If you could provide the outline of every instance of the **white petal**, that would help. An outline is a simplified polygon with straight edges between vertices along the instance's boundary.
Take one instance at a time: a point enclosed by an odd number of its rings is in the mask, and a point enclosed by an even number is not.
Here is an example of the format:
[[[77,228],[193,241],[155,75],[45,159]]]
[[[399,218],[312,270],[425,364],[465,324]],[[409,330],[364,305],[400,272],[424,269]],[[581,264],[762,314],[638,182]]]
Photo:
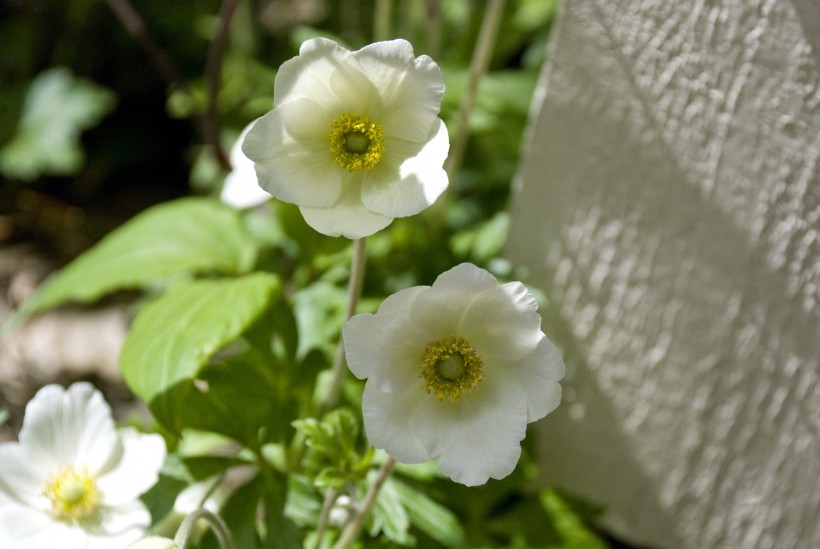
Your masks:
[[[121,454],[115,457],[98,479],[97,486],[101,493],[103,505],[120,505],[133,502],[156,483],[165,458],[166,451],[164,441],[160,435],[141,434],[132,428],[121,429],[122,450]]]
[[[438,114],[445,89],[443,77],[437,64],[428,55],[413,59],[413,48],[406,40],[393,40],[371,44],[353,53],[361,66],[363,71],[378,90],[380,98],[379,107],[380,111],[373,114],[384,127],[386,136],[417,142],[426,140]]]
[[[226,177],[220,196],[221,201],[235,208],[240,209],[252,207],[262,203],[269,199],[271,195],[265,191],[259,186],[253,163],[243,152],[241,147],[244,140],[256,120],[254,120],[243,129],[230,152],[230,159],[232,170]]]
[[[98,529],[98,545],[92,545],[102,549],[106,547],[123,547],[137,540],[144,535],[151,522],[150,512],[141,501],[135,501],[125,505],[105,508],[101,511],[102,516]],[[109,545],[101,544],[107,540]]]
[[[332,124],[341,114],[340,110],[344,112],[343,107],[332,108],[312,98],[297,98],[280,105],[275,109],[281,117],[285,131],[297,141],[319,143],[323,145],[327,154],[329,155],[330,136],[332,129]]]
[[[87,536],[81,528],[70,526],[65,523],[54,520],[45,513],[30,508],[17,505],[3,505],[0,509],[0,546],[4,549],[43,549],[55,547],[62,549],[85,549]]]
[[[332,206],[339,198],[342,188],[343,170],[333,164],[328,142],[296,141],[284,130],[284,121],[279,110],[275,109],[259,119],[245,138],[242,147],[243,152],[254,161],[259,185],[277,199],[307,207],[324,208]]]
[[[151,537],[144,538],[133,544],[127,547],[127,549],[177,549],[177,545],[175,545],[174,541],[170,539],[157,536],[149,536]]]
[[[515,282],[482,293],[476,296],[466,309],[459,334],[471,342],[483,357],[493,357],[509,360],[518,359],[533,351],[543,336],[540,326],[541,319],[536,310],[535,300],[521,283]]]
[[[14,501],[34,507],[42,506],[42,495],[43,485],[47,481],[49,472],[38,469],[26,455],[18,443],[11,442],[0,444],[0,494],[10,502]],[[4,504],[0,500],[0,505]]]
[[[315,38],[302,43],[299,55],[283,63],[278,70],[274,86],[274,99],[277,105],[298,97],[309,97],[324,104],[331,103],[336,106],[344,104],[353,109],[360,108],[373,103],[377,95],[377,91],[365,76],[351,53],[334,42],[323,38]]]
[[[407,308],[417,294],[426,288],[416,287],[398,292],[386,301],[387,307],[381,307],[376,315],[365,313],[354,316],[346,322],[343,328],[344,346],[349,368],[360,379],[369,378],[369,382],[382,391],[390,393],[399,392],[410,386],[420,386],[418,363],[425,346],[429,341],[424,333],[407,324]]]
[[[23,425],[19,437],[21,447],[37,468],[52,472],[68,465],[87,467],[91,473],[99,471],[117,448],[118,438],[110,410],[101,393],[88,383],[75,383],[66,390],[56,385],[49,385],[40,390],[27,406]]]
[[[372,176],[366,174],[363,180],[362,193],[362,201],[369,210],[391,217],[403,217],[416,214],[428,207],[438,198],[448,185],[448,177],[443,167],[449,148],[449,140],[446,127],[440,119],[436,121],[428,139],[420,149],[418,144],[394,139],[385,141],[385,162],[388,167],[395,162],[399,162],[398,181],[384,181],[385,175],[379,170],[375,170]]]
[[[411,421],[410,428],[425,443],[431,455],[438,457],[438,464],[442,472],[457,482],[470,486],[484,484],[489,478],[502,479],[514,470],[520,456],[520,442],[526,435],[527,412],[526,403],[517,387],[502,378],[492,378],[488,376],[472,393],[462,396],[456,404],[430,397],[424,400]]]
[[[419,295],[411,307],[410,314],[413,323],[419,327],[426,327],[430,332],[438,334],[442,337],[454,335],[461,336],[462,324],[468,305],[487,289],[497,290],[497,281],[490,273],[469,263],[463,263],[439,275],[430,290]]]
[[[330,236],[342,236],[352,239],[360,238],[371,235],[387,226],[392,222],[392,218],[387,217],[371,212],[365,208],[361,201],[360,194],[361,183],[359,177],[354,174],[345,176],[343,183],[343,192],[337,203],[328,208],[299,207],[301,212],[307,224],[320,233]]]
[[[423,441],[413,433],[410,423],[422,401],[428,396],[421,389],[405,391],[400,394],[392,394],[379,391],[369,380],[364,389],[362,407],[366,433],[369,441],[374,447],[383,449],[395,459],[403,463],[422,463],[428,461],[433,457],[427,450]]]
[[[558,381],[564,377],[565,367],[559,349],[544,335],[534,351],[519,361],[509,362],[500,361],[491,365],[500,370],[499,375],[505,374],[519,386],[526,398],[528,410],[528,422],[532,422],[542,418],[555,409],[561,403],[562,389]]]

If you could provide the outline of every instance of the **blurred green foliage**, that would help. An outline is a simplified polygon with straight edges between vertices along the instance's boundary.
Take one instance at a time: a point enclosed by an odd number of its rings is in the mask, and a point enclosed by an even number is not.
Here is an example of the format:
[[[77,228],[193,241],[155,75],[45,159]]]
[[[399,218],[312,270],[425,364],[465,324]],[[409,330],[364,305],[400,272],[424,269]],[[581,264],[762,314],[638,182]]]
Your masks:
[[[15,226],[7,242],[43,242],[54,234],[27,221],[23,200],[31,191],[83,211],[82,222],[70,228],[100,242],[47,283],[29,307],[37,311],[70,302],[90,304],[120,290],[139,290],[136,318],[122,354],[123,373],[132,390],[149,404],[173,453],[159,483],[145,498],[157,523],[171,510],[170,500],[192,482],[250,467],[253,472],[236,485],[223,510],[238,547],[295,547],[312,538],[328,487],[360,498],[386,456],[367,448],[360,427],[361,382],[347,376],[341,406],[318,420],[313,418],[333,360],[343,319],[352,249],[348,240],[325,237],[308,228],[296,207],[275,201],[238,213],[216,201],[226,172],[202,128],[212,100],[219,147],[229,150],[244,125],[271,109],[276,68],[295,54],[304,39],[326,35],[355,50],[372,41],[377,0],[248,0],[240,2],[229,28],[216,90],[209,87],[206,64],[220,21],[220,2],[148,0],[133,3],[154,46],[128,32],[113,10],[122,0],[8,0],[0,5],[0,105],[0,215],[9,216]],[[547,54],[546,45],[558,0],[508,0],[490,67],[468,122],[471,133],[463,165],[438,203],[410,219],[400,219],[367,240],[367,270],[360,310],[374,310],[385,296],[408,286],[431,283],[437,275],[463,261],[476,262],[502,279],[517,278],[514,266],[499,257],[509,222],[505,210],[538,75]],[[594,517],[583,505],[537,484],[532,435],[525,442],[522,462],[510,477],[473,490],[450,482],[431,465],[398,466],[378,498],[359,546],[482,547],[603,547],[603,543],[587,526]],[[453,137],[485,4],[478,0],[409,0],[390,3],[389,37],[404,37],[441,65],[447,87],[441,114]],[[322,547],[328,547],[340,530],[331,525]],[[199,546],[216,547],[214,539],[205,536]],[[160,71],[156,50],[170,64]]]

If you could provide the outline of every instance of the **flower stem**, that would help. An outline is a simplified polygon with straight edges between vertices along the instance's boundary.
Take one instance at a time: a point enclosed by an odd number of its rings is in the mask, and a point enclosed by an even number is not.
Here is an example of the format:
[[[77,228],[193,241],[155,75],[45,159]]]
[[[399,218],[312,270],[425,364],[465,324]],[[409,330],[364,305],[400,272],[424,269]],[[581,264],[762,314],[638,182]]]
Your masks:
[[[206,60],[205,73],[208,100],[207,109],[203,117],[203,129],[205,137],[211,148],[215,158],[223,169],[230,171],[231,167],[227,156],[219,141],[219,123],[217,102],[221,81],[221,70],[223,54],[227,43],[231,20],[241,0],[224,0],[220,10],[219,21],[216,33],[209,47]]]
[[[485,12],[480,32],[471,63],[468,89],[462,100],[458,117],[456,135],[453,141],[448,158],[444,165],[451,183],[461,163],[469,135],[469,117],[474,107],[480,82],[487,70],[503,14],[504,0],[490,0],[489,5]]]
[[[345,321],[351,317],[355,312],[362,289],[366,257],[365,248],[365,238],[353,240],[354,249],[349,282],[348,286],[347,305],[345,313]],[[331,382],[318,410],[317,417],[320,417],[333,406],[337,400],[345,370],[345,355],[343,341],[341,334],[333,366]]]
[[[130,34],[139,42],[154,64],[161,77],[171,89],[186,90],[186,85],[170,58],[152,37],[143,19],[128,0],[106,0],[111,10]]]
[[[199,508],[185,517],[174,539],[175,545],[180,549],[185,549],[190,538],[194,526],[197,520],[204,519],[212,529],[222,549],[232,549],[232,544],[229,532],[223,521],[215,514],[203,508]]]
[[[336,489],[332,487],[328,487],[326,491],[320,514],[319,520],[316,533],[316,541],[314,545],[314,549],[320,549],[323,537],[326,530],[329,519],[330,513],[336,500],[337,493]]]
[[[387,40],[390,36],[390,25],[392,13],[392,0],[377,0],[376,2],[374,16],[374,32],[373,30],[374,41],[380,41]]]
[[[364,524],[366,518],[374,504],[380,490],[392,472],[396,462],[391,456],[381,467],[379,471],[378,476],[367,492],[356,517],[344,530],[334,546],[334,549],[344,549],[350,546],[357,538]]]

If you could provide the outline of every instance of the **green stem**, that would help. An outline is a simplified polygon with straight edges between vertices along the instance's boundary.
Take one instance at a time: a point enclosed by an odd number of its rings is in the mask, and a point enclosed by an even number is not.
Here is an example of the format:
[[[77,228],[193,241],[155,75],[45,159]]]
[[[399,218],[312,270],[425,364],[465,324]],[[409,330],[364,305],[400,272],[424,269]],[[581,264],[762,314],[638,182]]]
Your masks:
[[[320,549],[322,542],[329,520],[330,513],[336,500],[337,493],[336,489],[332,487],[328,487],[326,491],[317,527],[316,536],[316,541],[314,545],[314,549]]]
[[[374,22],[374,29],[373,33],[374,37],[374,41],[380,41],[387,40],[390,36],[390,26],[392,7],[392,0],[377,0],[375,5]]]
[[[354,520],[347,525],[334,547],[334,549],[346,549],[357,539],[367,517],[375,502],[379,492],[386,481],[389,477],[395,465],[395,460],[391,457],[382,465],[375,481],[368,491]]]
[[[229,532],[225,524],[218,516],[203,508],[199,508],[185,517],[174,539],[174,544],[180,549],[185,549],[191,536],[195,522],[201,519],[206,521],[213,531],[222,549],[232,549],[232,544]]]
[[[362,289],[366,257],[365,248],[365,238],[354,240],[354,250],[348,287],[347,305],[345,315],[345,321],[352,317],[355,312]],[[335,404],[338,398],[346,367],[343,339],[341,334],[333,366],[331,382],[325,395],[320,404],[317,414],[319,418]]]
[[[461,163],[469,136],[469,117],[475,105],[479,85],[488,68],[503,13],[504,0],[491,0],[485,13],[470,67],[470,77],[468,89],[461,103],[456,126],[456,132],[445,167],[451,183]]]

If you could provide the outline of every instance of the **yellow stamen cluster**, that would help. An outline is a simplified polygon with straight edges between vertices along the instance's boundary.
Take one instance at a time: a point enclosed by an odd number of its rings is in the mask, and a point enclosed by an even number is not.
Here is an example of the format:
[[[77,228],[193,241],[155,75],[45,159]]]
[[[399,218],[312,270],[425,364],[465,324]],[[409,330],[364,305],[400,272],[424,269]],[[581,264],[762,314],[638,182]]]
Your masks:
[[[44,488],[44,494],[51,501],[52,512],[58,519],[76,522],[90,517],[98,510],[99,496],[94,477],[83,468],[79,469],[68,467],[50,477]]]
[[[423,352],[419,365],[424,383],[423,389],[428,393],[433,393],[440,402],[446,397],[454,404],[464,394],[468,393],[484,379],[483,370],[483,361],[472,346],[463,337],[449,336],[428,343]]]
[[[351,113],[344,113],[331,124],[330,145],[334,163],[349,171],[364,170],[369,170],[375,167],[381,159],[384,151],[384,132],[382,126],[366,117]]]

